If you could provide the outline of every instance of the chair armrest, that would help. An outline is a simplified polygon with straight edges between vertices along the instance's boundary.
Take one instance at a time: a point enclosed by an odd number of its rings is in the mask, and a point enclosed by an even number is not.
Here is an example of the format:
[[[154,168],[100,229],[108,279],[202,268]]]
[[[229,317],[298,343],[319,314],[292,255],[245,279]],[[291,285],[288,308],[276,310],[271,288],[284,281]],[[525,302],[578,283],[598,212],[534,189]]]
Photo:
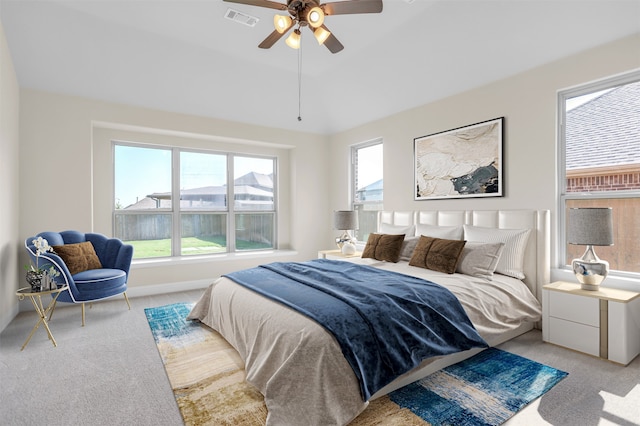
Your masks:
[[[39,266],[48,268],[47,264],[48,265],[53,266],[61,275],[53,279],[58,284],[65,284],[69,286],[76,295],[77,293],[75,283],[69,270],[62,258],[55,254],[50,252],[40,255]]]
[[[103,267],[123,270],[128,276],[133,254],[133,246],[124,243],[120,240],[116,238],[108,238],[102,248],[102,252],[99,254]]]
[[[72,277],[64,261],[56,254],[52,252],[47,252],[38,256],[36,254],[36,250],[34,246],[31,242],[35,237],[31,237],[25,240],[25,246],[31,262],[33,266],[42,269],[47,269],[52,265],[60,275],[55,281],[59,283],[63,282],[66,284],[73,283]],[[41,233],[40,237],[46,233]],[[53,232],[48,234],[54,234]]]
[[[133,256],[133,246],[128,244],[121,243],[121,246],[118,252],[115,264],[116,269],[124,270],[128,277],[131,264]]]

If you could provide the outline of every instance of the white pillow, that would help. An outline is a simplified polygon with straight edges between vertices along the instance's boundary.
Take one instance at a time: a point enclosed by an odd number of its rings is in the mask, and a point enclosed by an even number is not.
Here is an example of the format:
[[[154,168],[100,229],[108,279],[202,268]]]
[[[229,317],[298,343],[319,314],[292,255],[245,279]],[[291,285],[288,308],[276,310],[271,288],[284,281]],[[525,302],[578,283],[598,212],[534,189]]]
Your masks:
[[[379,228],[378,233],[385,234],[396,235],[403,234],[406,236],[415,236],[415,226],[411,225],[412,226],[406,226],[394,225],[387,223],[381,223]]]
[[[441,226],[422,224],[416,224],[416,235],[422,235],[434,238],[446,239],[455,240],[463,240],[463,226]]]
[[[405,237],[401,249],[399,260],[404,261],[409,261],[412,256],[416,246],[420,238],[418,237]]]
[[[467,242],[463,249],[456,268],[456,272],[476,277],[492,280],[494,272],[496,268],[505,244],[501,242],[494,243]]]
[[[466,241],[473,242],[501,242],[505,244],[504,248],[497,265],[495,272],[520,279],[524,279],[524,256],[528,239],[531,231],[530,229],[499,229],[464,225],[464,236]]]

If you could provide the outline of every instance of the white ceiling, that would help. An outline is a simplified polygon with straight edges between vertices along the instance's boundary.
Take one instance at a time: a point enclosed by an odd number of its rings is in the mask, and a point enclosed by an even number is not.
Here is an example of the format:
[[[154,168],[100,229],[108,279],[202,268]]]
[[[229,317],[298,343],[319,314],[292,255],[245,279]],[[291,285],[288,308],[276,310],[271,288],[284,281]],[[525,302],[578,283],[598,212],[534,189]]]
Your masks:
[[[583,50],[640,32],[640,0],[385,0],[382,14],[340,15],[327,17],[325,23],[346,48],[335,55],[317,44],[311,33],[303,28],[301,112],[302,121],[298,121],[298,52],[287,47],[283,38],[268,50],[256,47],[272,30],[275,10],[224,2],[220,0],[138,0],[134,1],[100,0],[59,1],[0,0],[0,16],[21,87],[32,88],[146,107],[281,128],[327,134],[334,133],[494,81]],[[229,7],[261,19],[253,28],[223,18]]]

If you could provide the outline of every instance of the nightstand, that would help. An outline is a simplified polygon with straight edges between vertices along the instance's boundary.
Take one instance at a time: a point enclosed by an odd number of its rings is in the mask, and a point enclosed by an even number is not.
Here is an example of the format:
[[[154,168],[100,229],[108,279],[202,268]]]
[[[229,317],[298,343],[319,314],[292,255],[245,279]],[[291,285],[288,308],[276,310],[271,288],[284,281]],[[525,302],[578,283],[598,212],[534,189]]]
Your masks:
[[[64,285],[57,288],[49,290],[45,290],[38,292],[33,291],[31,287],[27,287],[21,288],[16,291],[16,294],[21,301],[26,297],[30,299],[39,317],[38,321],[31,331],[23,345],[21,351],[26,347],[36,330],[39,328],[40,324],[43,324],[47,332],[49,339],[56,348],[57,344],[52,334],[48,324],[47,315],[51,318],[57,302],[57,299],[60,294],[68,289],[68,285]],[[42,296],[50,296],[51,299],[45,309],[42,299]]]
[[[579,283],[559,282],[544,285],[542,293],[543,321],[543,341],[555,344],[625,365],[632,361],[640,352],[640,293],[631,291],[602,287],[597,291],[582,290]]]
[[[338,248],[333,250],[323,250],[318,252],[318,258],[338,260],[342,259],[349,258],[361,257],[362,253],[361,251],[357,251],[353,254],[343,254]]]

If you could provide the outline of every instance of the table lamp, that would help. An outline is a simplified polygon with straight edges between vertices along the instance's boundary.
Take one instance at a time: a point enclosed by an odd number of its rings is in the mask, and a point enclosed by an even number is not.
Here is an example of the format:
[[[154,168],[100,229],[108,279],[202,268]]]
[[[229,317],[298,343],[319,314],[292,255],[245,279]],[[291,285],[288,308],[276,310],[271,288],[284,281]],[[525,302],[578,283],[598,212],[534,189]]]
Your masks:
[[[587,245],[586,250],[582,257],[572,261],[572,268],[583,290],[598,290],[600,285],[609,273],[609,263],[599,258],[596,254],[593,246],[609,246],[613,244],[612,208],[570,208],[568,218],[568,231],[567,238],[569,244],[580,245]]]
[[[356,211],[348,210],[350,211],[334,211],[334,229],[342,231],[342,234],[336,238],[336,244],[341,250],[346,243],[355,244],[355,239],[350,235],[349,231],[358,229],[358,217]]]

